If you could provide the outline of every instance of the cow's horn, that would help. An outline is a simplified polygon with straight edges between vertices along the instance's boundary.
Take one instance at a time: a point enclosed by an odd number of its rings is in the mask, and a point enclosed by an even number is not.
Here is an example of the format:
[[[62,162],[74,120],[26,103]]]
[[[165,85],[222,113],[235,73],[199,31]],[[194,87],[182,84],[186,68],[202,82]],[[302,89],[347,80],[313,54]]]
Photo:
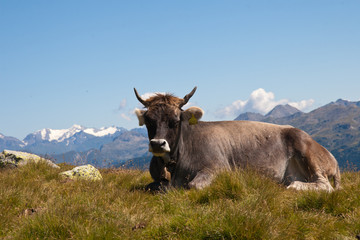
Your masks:
[[[193,95],[195,92],[197,88],[196,85],[193,90],[183,98],[183,102],[181,103],[179,107],[180,107],[180,108],[186,104]]]
[[[147,106],[147,102],[142,98],[141,98],[136,89],[135,87],[134,90],[136,96],[140,103],[142,103],[146,108]]]

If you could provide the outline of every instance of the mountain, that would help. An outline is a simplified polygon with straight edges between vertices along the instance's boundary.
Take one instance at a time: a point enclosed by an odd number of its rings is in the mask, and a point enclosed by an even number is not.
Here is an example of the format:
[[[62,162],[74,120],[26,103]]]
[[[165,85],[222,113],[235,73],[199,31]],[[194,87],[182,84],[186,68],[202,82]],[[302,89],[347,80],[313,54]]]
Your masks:
[[[24,150],[38,154],[59,154],[71,151],[80,152],[88,150],[93,148],[97,149],[104,144],[111,142],[115,138],[121,134],[126,129],[122,128],[112,127],[96,129],[97,128],[86,128],[82,126],[78,125],[73,125],[71,128],[67,129],[56,130],[52,129],[43,129],[35,132],[26,136],[24,140],[25,145]]]
[[[291,116],[295,114],[302,114],[302,112],[296,108],[287,104],[285,105],[278,105],[271,110],[270,112],[265,115],[259,114],[261,113],[256,113],[248,112],[240,114],[235,120],[239,120],[258,121],[270,121],[270,119],[277,119],[279,118]]]
[[[301,113],[301,111],[296,108],[291,106],[287,104],[285,105],[279,105],[272,109],[269,113],[265,115],[265,118],[272,118],[276,119],[278,118],[287,117],[297,113]]]
[[[9,137],[4,135],[0,133],[0,148],[2,152],[4,149],[19,150],[24,146],[24,143],[16,138],[12,137]]]
[[[25,151],[44,156],[53,160],[58,163],[65,162],[77,165],[89,163],[99,167],[107,167],[117,165],[121,165],[128,160],[138,158],[144,156],[148,151],[148,145],[147,130],[144,128],[137,128],[130,131],[124,128],[115,127],[99,128],[101,129],[92,128],[88,128],[78,125],[74,125],[68,129],[43,129],[27,135],[23,141],[0,134],[0,152],[5,149]]]
[[[241,114],[234,120],[240,120],[257,121],[262,121],[265,117],[265,116],[259,113],[255,113],[248,112]]]
[[[265,117],[260,121],[285,125],[291,125],[303,130],[308,133],[318,142],[329,150],[335,157],[338,161],[341,167],[355,167],[360,168],[360,102],[352,102],[340,99],[335,102],[330,103],[324,106],[307,113],[297,112],[291,115],[277,118],[273,117]],[[266,116],[273,115],[270,111]]]
[[[145,128],[139,128],[128,131],[129,130],[125,130],[121,131],[121,133],[111,141],[107,143],[103,144],[97,149],[93,148],[86,151],[79,152],[77,151],[72,151],[60,154],[52,154],[53,159],[57,162],[65,162],[77,165],[87,163],[92,164],[97,167],[106,167],[119,166],[128,160],[144,156],[148,151],[148,141],[147,132]]]

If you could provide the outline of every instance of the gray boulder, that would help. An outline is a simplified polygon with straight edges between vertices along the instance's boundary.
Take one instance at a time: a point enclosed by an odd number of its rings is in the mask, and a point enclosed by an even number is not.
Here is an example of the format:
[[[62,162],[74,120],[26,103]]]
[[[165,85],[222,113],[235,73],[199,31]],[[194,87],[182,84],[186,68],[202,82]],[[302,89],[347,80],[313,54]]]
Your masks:
[[[41,157],[37,155],[24,152],[7,150],[4,150],[0,155],[0,168],[5,167],[19,167],[28,164],[29,162],[33,162],[37,163],[41,161],[43,161],[47,163],[50,167],[56,168],[60,168],[60,167],[49,160]]]
[[[75,180],[79,179],[96,181],[98,180],[102,180],[102,176],[98,169],[97,169],[93,166],[89,164],[87,165],[80,166],[73,168],[74,169],[68,171],[62,172],[59,174],[62,176],[69,179]]]

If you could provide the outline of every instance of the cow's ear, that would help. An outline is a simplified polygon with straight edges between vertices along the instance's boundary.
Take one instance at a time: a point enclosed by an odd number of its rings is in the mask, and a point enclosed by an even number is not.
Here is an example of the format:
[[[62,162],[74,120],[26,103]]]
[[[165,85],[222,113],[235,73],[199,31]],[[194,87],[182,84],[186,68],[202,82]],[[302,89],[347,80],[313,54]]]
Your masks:
[[[183,119],[184,121],[188,121],[190,125],[194,125],[198,123],[198,120],[200,120],[204,113],[204,112],[201,108],[197,107],[190,107],[190,108],[186,110],[182,113],[183,115]]]
[[[139,126],[143,126],[145,123],[144,116],[145,110],[141,110],[136,108],[135,111],[134,111],[138,118],[139,122]]]

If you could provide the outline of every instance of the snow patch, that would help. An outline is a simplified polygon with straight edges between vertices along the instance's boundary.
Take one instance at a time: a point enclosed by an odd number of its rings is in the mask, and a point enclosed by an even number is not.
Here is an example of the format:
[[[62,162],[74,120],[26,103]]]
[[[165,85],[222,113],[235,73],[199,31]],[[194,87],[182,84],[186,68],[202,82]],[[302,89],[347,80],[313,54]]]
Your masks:
[[[40,136],[42,140],[51,141],[49,142],[54,141],[61,142],[65,140],[70,138],[76,134],[83,131],[84,132],[90,135],[92,135],[98,137],[103,137],[103,136],[115,134],[118,131],[122,131],[116,127],[103,127],[99,129],[93,128],[86,128],[80,125],[74,125],[68,129],[43,129],[36,132],[34,134]]]
[[[41,130],[41,135],[42,139],[50,141],[56,141],[60,142],[66,139],[71,137],[77,133],[85,129],[85,128],[79,125],[73,125],[71,128],[67,129],[61,129],[57,130],[51,129],[45,129]]]
[[[104,127],[99,129],[91,128],[85,129],[84,132],[91,135],[98,137],[102,137],[104,136],[113,134],[117,132],[119,130],[115,127],[110,127],[106,128]]]

